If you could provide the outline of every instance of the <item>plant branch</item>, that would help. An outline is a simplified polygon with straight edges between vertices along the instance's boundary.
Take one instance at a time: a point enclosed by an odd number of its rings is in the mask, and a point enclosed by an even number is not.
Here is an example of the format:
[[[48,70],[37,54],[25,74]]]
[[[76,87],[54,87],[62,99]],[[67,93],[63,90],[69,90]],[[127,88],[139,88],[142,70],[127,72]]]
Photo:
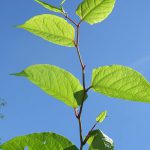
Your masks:
[[[83,142],[82,131],[82,126],[81,117],[83,106],[84,101],[86,93],[85,82],[85,66],[82,59],[80,52],[79,45],[79,31],[80,25],[77,25],[76,32],[76,40],[75,45],[77,52],[81,67],[82,73],[82,78],[83,92],[82,100],[79,112],[77,117],[79,125],[80,139],[80,150],[82,150],[83,146],[84,146]]]
[[[82,118],[78,117],[78,113],[77,109],[74,109],[74,111],[75,115],[78,120],[79,127],[80,141],[80,150],[82,150],[84,144],[83,143],[82,130],[82,126],[81,119]]]
[[[80,25],[77,25],[76,32],[76,38],[75,45],[77,52],[80,63],[82,70],[82,74],[85,68],[85,65],[84,64],[80,53],[79,44],[79,31]],[[85,87],[85,83],[83,87],[84,88]]]
[[[81,117],[78,118],[79,128],[80,140],[80,150],[82,150],[82,148],[84,144],[83,143],[82,130],[82,126]]]
[[[79,26],[81,24],[83,20],[81,19],[78,24]]]
[[[71,22],[76,26],[78,25],[76,24],[75,21],[72,20],[64,10],[63,8],[62,13],[65,17],[67,19]]]
[[[87,92],[92,88],[92,85],[90,86],[86,89],[86,93]]]
[[[78,116],[78,112],[76,108],[74,108],[74,112],[77,119]]]
[[[85,145],[89,138],[91,133],[98,123],[97,121],[92,127],[85,138],[83,142],[83,145]]]
[[[76,26],[76,40],[74,41],[74,45],[75,45],[78,56],[79,61],[81,66],[82,74],[82,80],[83,90],[83,94],[80,108],[79,113],[78,113],[77,109],[74,109],[75,115],[78,120],[79,127],[80,141],[80,150],[82,150],[84,145],[82,133],[82,127],[81,116],[83,108],[84,101],[87,93],[88,89],[90,89],[90,87],[87,89],[86,90],[85,83],[85,66],[82,59],[80,52],[79,45],[79,30],[81,21],[80,20],[79,24],[75,23],[72,19],[68,17],[67,13],[63,10],[63,14],[67,20],[68,19],[71,22]]]

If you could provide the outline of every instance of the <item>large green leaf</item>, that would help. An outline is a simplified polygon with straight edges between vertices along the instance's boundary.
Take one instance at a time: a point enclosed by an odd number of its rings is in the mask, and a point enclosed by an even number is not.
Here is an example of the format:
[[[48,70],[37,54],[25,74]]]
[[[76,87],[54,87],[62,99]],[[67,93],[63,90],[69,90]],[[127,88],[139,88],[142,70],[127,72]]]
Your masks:
[[[104,111],[100,113],[96,119],[96,121],[102,123],[105,119],[107,115],[107,111]]]
[[[42,14],[44,15],[39,15],[32,18],[23,24],[17,27],[22,28],[36,35],[41,37],[46,40],[56,44],[64,46],[73,47],[74,45],[74,30],[73,26],[69,24],[66,20],[60,17],[54,15],[46,14]]]
[[[51,65],[44,64],[42,65],[38,64],[40,65],[34,65],[27,68],[21,72],[13,75],[22,76],[23,76],[27,78],[32,82],[42,89],[43,91],[52,96],[60,100],[66,104],[74,108],[76,108],[81,104],[82,98],[81,94],[83,90],[83,88],[80,83],[78,79],[76,78],[70,73],[58,67]]]
[[[113,140],[103,133],[103,132],[99,130],[95,130],[90,133],[90,137],[87,142],[90,146],[89,149],[90,150],[112,150],[114,149],[114,145]]]
[[[45,133],[35,133],[23,136],[21,136],[11,139],[13,140],[8,141],[0,146],[0,149],[3,150],[36,150],[78,150],[78,148],[67,139],[64,137],[60,135],[53,133],[47,132],[43,132]]]
[[[114,65],[110,66],[104,66],[93,70],[92,81],[92,87],[95,91],[106,95],[112,97],[117,98],[121,98],[123,99],[136,101],[143,102],[150,102],[150,83],[139,73],[131,68],[119,65]]]
[[[62,9],[54,6],[52,5],[47,3],[40,0],[34,0],[45,8],[51,11],[62,13]]]
[[[83,1],[78,7],[76,11],[76,13],[81,19],[82,20],[83,20],[89,23],[90,24],[94,24],[102,21],[108,17],[108,16],[112,11],[114,7],[115,1],[116,0],[83,0]]]

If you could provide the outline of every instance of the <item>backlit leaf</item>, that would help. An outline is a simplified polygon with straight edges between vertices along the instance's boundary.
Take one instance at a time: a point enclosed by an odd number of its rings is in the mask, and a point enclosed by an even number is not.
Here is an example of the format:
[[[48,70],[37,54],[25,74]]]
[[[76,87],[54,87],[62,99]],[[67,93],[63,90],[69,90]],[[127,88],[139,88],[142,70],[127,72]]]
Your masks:
[[[73,26],[69,24],[66,20],[60,17],[54,15],[46,14],[42,14],[44,15],[40,15],[36,16],[25,22],[26,23],[19,26],[17,27],[22,28],[36,35],[41,37],[46,40],[56,44],[64,46],[73,47],[74,45],[74,30]]]
[[[70,73],[66,71],[65,70],[55,66],[46,64],[43,64],[39,65],[34,65],[27,68],[21,72],[13,75],[19,76],[23,76],[27,78],[32,82],[42,89],[43,91],[52,96],[60,100],[69,106],[76,108],[81,104],[82,98],[81,93],[83,89],[78,79],[76,78]]]
[[[52,5],[47,3],[40,0],[34,0],[45,8],[51,11],[62,13],[62,9],[54,6]]]
[[[81,19],[82,20],[88,22],[90,24],[94,24],[102,21],[108,17],[108,16],[112,11],[114,7],[115,1],[116,0],[82,0],[84,1],[80,4],[79,5],[76,11],[76,13]]]
[[[96,119],[96,121],[102,123],[103,122],[107,115],[107,111],[104,111],[100,113]]]
[[[92,81],[92,86],[94,90],[95,91],[106,95],[111,97],[118,98],[135,101],[144,102],[150,102],[150,83],[139,73],[131,68],[119,65],[113,65],[111,66],[104,66],[93,70]]]
[[[60,5],[63,5],[66,1],[67,0],[62,0]]]
[[[45,133],[35,133],[23,136],[16,137],[11,140],[8,141],[1,145],[0,144],[0,149],[3,150],[36,150],[77,150],[79,149],[66,138],[60,135],[53,133],[47,132],[43,132]]]
[[[89,140],[87,142],[89,145],[89,150],[114,150],[114,145],[113,140],[103,133],[103,132],[99,130],[95,130],[91,132]]]

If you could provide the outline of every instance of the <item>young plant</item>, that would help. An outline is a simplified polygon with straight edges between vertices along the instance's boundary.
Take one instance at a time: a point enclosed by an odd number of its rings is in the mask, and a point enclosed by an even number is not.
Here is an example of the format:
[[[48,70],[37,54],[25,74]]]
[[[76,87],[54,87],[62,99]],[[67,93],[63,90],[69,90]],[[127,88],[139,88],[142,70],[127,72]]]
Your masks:
[[[78,23],[71,19],[65,11],[63,7],[65,0],[61,1],[60,7],[53,6],[44,2],[40,0],[34,0],[38,3],[47,9],[55,12],[61,14],[64,18],[54,15],[48,14],[44,14],[36,16],[32,18],[23,24],[16,27],[24,29],[50,42],[63,46],[71,47],[75,47],[81,67],[82,77],[82,84],[80,84],[79,80],[73,75],[67,71],[61,68],[52,65],[46,64],[41,64],[33,65],[27,68],[20,72],[12,75],[27,77],[26,78],[35,84],[45,92],[50,95],[63,102],[74,109],[75,115],[78,121],[79,126],[80,144],[79,150],[82,150],[85,144],[88,143],[89,145],[89,150],[114,150],[114,145],[113,141],[100,130],[97,129],[95,130],[96,125],[103,122],[107,115],[107,111],[102,112],[96,119],[96,122],[86,135],[83,136],[82,131],[82,123],[81,119],[84,103],[87,98],[88,92],[89,90],[93,90],[100,93],[105,95],[111,97],[140,102],[150,102],[150,83],[139,73],[131,68],[124,66],[118,65],[102,66],[98,68],[93,69],[91,84],[88,86],[86,86],[85,76],[85,72],[86,66],[83,61],[80,53],[79,44],[79,31],[83,21],[84,21],[92,25],[101,22],[108,17],[114,8],[115,0],[83,0],[79,5],[76,10],[77,15],[80,19]],[[67,139],[64,137],[54,133],[46,132],[48,133],[42,132],[44,133],[34,133],[29,135],[17,137],[1,145],[0,148],[3,150],[19,150],[23,149],[44,150],[77,150],[78,148]]]

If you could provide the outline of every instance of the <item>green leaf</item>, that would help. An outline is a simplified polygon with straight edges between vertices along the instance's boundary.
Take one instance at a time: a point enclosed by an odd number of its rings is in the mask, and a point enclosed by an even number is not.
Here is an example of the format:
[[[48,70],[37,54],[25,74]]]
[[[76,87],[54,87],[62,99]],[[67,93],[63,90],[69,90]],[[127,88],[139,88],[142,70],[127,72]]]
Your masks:
[[[46,40],[56,44],[64,46],[73,47],[74,45],[74,30],[73,26],[69,24],[66,20],[60,17],[54,15],[46,14],[42,14],[44,15],[39,15],[32,18],[26,22],[24,22],[26,23],[17,27],[22,28],[36,35],[41,37]]]
[[[81,95],[80,97],[78,93],[80,93],[80,96],[83,90],[83,88],[80,83],[78,79],[76,78],[70,73],[58,67],[52,65],[44,64],[34,65],[27,68],[21,72],[13,75],[19,76],[23,76],[27,78],[32,82],[42,89],[43,91],[52,96],[60,100],[69,106],[76,108],[81,104],[82,100],[82,96]]]
[[[107,111],[104,111],[100,113],[96,119],[96,121],[102,123],[103,122],[107,115]]]
[[[76,11],[76,14],[81,18],[81,22],[83,20],[90,24],[94,24],[100,22],[101,22],[108,17],[108,16],[112,11],[114,7],[115,1],[116,0],[82,0],[84,1],[80,4],[79,5]]]
[[[111,66],[104,66],[93,70],[92,81],[92,87],[94,90],[95,91],[100,93],[111,97],[118,98],[135,101],[144,102],[150,102],[150,83],[139,73],[131,68],[119,65],[113,65]]]
[[[16,137],[11,140],[8,141],[0,146],[0,149],[3,150],[22,150],[26,149],[33,150],[78,150],[78,148],[67,139],[64,137],[60,135],[53,133],[47,132],[43,132],[45,133],[35,133],[23,136]]]
[[[62,6],[66,1],[67,0],[62,0],[60,5]]]
[[[51,11],[58,12],[58,13],[62,13],[62,9],[51,5],[47,3],[40,0],[34,0],[45,8]]]
[[[103,133],[103,132],[99,130],[95,130],[90,133],[90,137],[87,142],[90,146],[89,149],[90,150],[112,150],[114,149],[114,145],[113,140]]]

